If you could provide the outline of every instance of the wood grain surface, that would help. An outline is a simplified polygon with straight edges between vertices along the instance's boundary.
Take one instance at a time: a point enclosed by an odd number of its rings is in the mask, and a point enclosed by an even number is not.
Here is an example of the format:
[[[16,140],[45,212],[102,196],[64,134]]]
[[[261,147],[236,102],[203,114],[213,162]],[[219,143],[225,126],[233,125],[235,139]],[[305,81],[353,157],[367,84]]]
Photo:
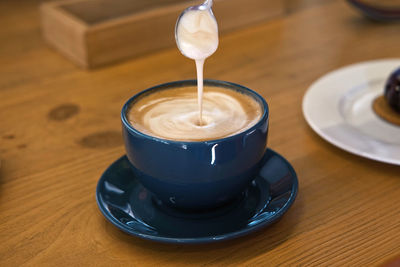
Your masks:
[[[270,21],[222,35],[218,52],[206,62],[205,77],[231,81],[253,88],[266,98],[270,106],[270,125],[269,146],[283,155],[292,163],[299,177],[300,186],[298,196],[293,206],[279,222],[262,231],[233,241],[201,246],[166,245],[146,241],[124,234],[104,219],[97,207],[94,194],[97,181],[104,170],[124,152],[122,142],[119,115],[123,103],[132,95],[150,86],[164,82],[195,77],[194,63],[182,56],[175,47],[143,56],[125,63],[88,72],[81,70],[46,46],[40,35],[38,6],[40,1],[21,1],[2,0],[0,4],[0,75],[0,266],[158,266],[239,266],[377,266],[400,255],[400,167],[371,161],[345,152],[323,141],[307,125],[301,113],[302,97],[309,85],[316,79],[327,72],[348,64],[372,59],[400,57],[400,24],[380,24],[364,19],[343,1],[312,1],[304,6],[296,4],[284,15]]]

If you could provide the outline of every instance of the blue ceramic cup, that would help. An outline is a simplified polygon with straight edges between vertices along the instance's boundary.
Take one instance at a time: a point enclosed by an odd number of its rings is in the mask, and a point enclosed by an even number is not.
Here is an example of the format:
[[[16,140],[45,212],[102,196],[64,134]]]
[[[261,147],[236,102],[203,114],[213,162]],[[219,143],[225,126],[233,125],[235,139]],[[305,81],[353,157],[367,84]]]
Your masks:
[[[123,134],[127,155],[134,173],[142,184],[153,193],[156,199],[167,205],[186,210],[198,210],[214,208],[223,205],[239,196],[256,176],[260,166],[260,162],[266,150],[268,130],[269,112],[267,103],[259,94],[243,86],[225,81],[205,80],[204,85],[228,88],[251,96],[261,105],[263,112],[261,119],[252,127],[240,133],[222,139],[203,141],[177,141],[158,138],[143,133],[135,129],[128,121],[127,114],[132,103],[141,95],[171,88],[191,86],[196,86],[196,80],[185,80],[158,85],[139,93],[128,100],[123,107],[121,114]]]

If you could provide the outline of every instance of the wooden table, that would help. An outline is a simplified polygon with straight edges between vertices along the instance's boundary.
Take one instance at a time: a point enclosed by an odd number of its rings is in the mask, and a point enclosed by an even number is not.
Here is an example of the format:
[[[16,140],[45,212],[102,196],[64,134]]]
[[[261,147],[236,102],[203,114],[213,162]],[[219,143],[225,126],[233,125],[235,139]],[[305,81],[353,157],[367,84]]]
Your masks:
[[[143,240],[124,234],[104,219],[97,207],[95,199],[95,186],[102,172],[124,152],[120,130],[119,112],[126,99],[147,87],[164,82],[195,77],[194,63],[179,54],[175,47],[147,55],[119,64],[88,72],[78,68],[47,46],[41,38],[37,8],[38,1],[8,1],[0,2],[0,130],[0,266],[17,266],[24,264],[35,266],[103,266],[122,265],[145,266],[213,265],[282,266],[293,265],[362,266],[379,265],[400,255],[400,167],[375,162],[345,152],[324,141],[309,128],[301,114],[302,95],[313,81],[327,72],[351,63],[374,59],[400,56],[400,24],[379,24],[364,19],[343,1],[310,1],[304,6],[294,2],[284,15],[258,25],[222,35],[218,52],[206,62],[206,77],[240,83],[256,90],[268,100],[271,112],[269,146],[283,155],[292,163],[298,174],[300,185],[298,197],[292,207],[280,222],[255,234],[235,240],[211,245],[191,246],[160,244]]]

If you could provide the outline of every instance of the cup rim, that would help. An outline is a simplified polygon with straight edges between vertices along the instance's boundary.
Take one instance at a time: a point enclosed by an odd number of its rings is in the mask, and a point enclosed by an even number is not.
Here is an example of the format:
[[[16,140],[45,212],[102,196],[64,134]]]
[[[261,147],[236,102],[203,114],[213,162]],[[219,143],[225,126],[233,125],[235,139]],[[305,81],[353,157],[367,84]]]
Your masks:
[[[228,89],[232,89],[232,87],[249,92],[251,94],[261,102],[263,107],[263,113],[261,117],[256,124],[249,128],[237,134],[221,138],[199,141],[193,141],[173,140],[152,136],[142,132],[134,128],[129,122],[126,115],[131,103],[138,97],[151,91],[165,88],[174,87],[174,85],[178,85],[182,86],[188,85],[192,86],[197,84],[197,80],[191,79],[187,80],[181,80],[164,83],[151,87],[140,92],[129,98],[123,106],[121,112],[121,120],[123,124],[127,129],[144,138],[149,139],[166,144],[176,144],[180,145],[185,144],[209,144],[218,143],[224,141],[228,141],[253,131],[258,128],[265,120],[269,118],[269,107],[266,101],[260,94],[253,90],[239,84],[234,83],[225,81],[210,79],[204,79],[204,85],[222,85],[228,88]]]

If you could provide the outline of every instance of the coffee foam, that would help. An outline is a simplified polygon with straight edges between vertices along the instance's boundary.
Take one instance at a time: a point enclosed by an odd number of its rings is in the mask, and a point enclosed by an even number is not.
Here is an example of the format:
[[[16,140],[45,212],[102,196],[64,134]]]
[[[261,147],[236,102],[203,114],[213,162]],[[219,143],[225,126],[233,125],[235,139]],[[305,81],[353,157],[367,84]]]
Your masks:
[[[167,89],[148,94],[141,97],[132,104],[127,115],[129,121],[134,128],[146,134],[164,139],[186,141],[200,141],[217,139],[233,135],[248,129],[259,121],[262,115],[262,109],[260,104],[250,96],[230,89],[206,86],[203,97],[203,124],[199,127],[198,118],[198,109],[196,87],[190,87]]]

